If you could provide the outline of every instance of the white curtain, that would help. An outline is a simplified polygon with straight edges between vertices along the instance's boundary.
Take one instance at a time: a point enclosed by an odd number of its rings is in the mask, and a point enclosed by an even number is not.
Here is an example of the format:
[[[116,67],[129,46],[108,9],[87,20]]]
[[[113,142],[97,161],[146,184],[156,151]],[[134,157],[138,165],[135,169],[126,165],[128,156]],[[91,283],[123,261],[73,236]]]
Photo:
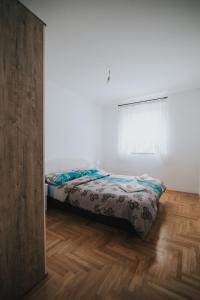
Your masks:
[[[126,154],[155,154],[166,155],[167,149],[167,107],[166,109],[167,101],[151,101],[153,102],[148,102],[125,106],[119,108],[119,152]]]

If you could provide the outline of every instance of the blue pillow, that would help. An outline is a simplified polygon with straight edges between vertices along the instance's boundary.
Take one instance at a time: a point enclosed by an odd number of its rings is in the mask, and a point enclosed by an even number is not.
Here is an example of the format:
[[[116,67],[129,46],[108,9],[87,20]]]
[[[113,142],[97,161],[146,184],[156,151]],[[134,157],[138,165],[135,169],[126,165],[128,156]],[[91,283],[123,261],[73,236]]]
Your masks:
[[[80,177],[88,175],[91,175],[97,172],[97,170],[95,169],[91,169],[87,170],[83,170],[73,171],[63,173],[56,177],[53,183],[53,184],[57,185],[61,185],[65,183],[74,179],[80,178]]]

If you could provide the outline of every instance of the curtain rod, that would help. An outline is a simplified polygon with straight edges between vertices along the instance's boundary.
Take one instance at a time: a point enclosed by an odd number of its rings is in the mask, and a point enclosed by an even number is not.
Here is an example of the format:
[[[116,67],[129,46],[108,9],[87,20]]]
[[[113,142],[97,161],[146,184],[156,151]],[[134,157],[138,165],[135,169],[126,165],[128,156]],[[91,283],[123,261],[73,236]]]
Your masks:
[[[167,99],[169,97],[165,96],[167,97],[162,97],[153,99],[145,100],[134,102],[127,103],[123,104],[119,104],[118,107],[126,106],[131,105],[142,103],[150,102],[155,101]]]

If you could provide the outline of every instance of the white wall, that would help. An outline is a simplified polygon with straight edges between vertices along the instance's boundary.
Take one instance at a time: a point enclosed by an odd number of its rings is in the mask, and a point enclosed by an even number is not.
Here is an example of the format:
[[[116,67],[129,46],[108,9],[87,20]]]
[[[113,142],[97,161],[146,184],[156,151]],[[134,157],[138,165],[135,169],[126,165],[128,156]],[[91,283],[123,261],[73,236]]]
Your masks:
[[[101,116],[99,107],[86,99],[103,102],[130,96],[166,90],[171,91],[199,87],[199,21],[199,1],[178,1],[159,1],[148,1],[148,8],[145,1],[103,1],[61,0],[57,1],[49,0],[21,0],[25,4],[47,23],[45,30],[45,146],[46,159],[59,158],[70,156],[94,160],[98,159],[101,155]],[[145,172],[163,179],[171,189],[198,192],[198,183],[197,168],[199,164],[197,160],[199,133],[199,114],[200,92],[194,92],[189,93],[175,94],[169,98],[171,136],[168,162],[164,162],[153,156],[132,156],[128,158],[120,158],[117,153],[117,114],[114,107],[106,107],[103,111],[103,164],[109,170],[127,174],[140,174]],[[111,66],[111,80],[110,85],[106,85],[107,67]],[[146,17],[141,27],[141,15]],[[159,76],[164,68],[166,76]],[[123,62],[119,59],[123,56]]]
[[[49,160],[57,158],[82,158],[91,161],[95,161],[99,159],[101,154],[101,108],[96,104],[92,103],[68,90],[63,89],[52,82],[47,82],[45,88],[45,160]]]
[[[58,3],[54,1],[39,1],[25,0],[24,3],[26,5],[44,20],[47,24],[44,35],[44,64],[45,106],[44,110],[45,116],[45,160],[60,159],[65,158],[74,159],[79,158],[94,162],[100,158],[101,152],[101,108],[93,101],[89,101],[87,96],[79,93],[77,88],[79,81],[79,72],[74,73],[74,69],[77,64],[80,66],[80,61],[84,60],[84,53],[79,52],[79,57],[73,55],[77,48],[74,40],[79,40],[74,33],[72,24],[68,24],[69,18],[65,15],[61,17],[60,13],[63,11],[69,14],[68,9],[62,9],[61,3],[66,4],[65,0]],[[74,89],[69,85],[72,79],[74,83]],[[85,70],[85,77],[87,72],[89,70]]]
[[[136,155],[121,157],[118,154],[118,139],[117,130],[118,126],[117,115],[117,105],[105,106],[103,110],[103,164],[104,168],[114,172],[132,175],[146,173],[164,180],[169,189],[198,193],[199,187],[199,161],[200,121],[199,115],[200,111],[200,90],[170,95],[168,99],[169,115],[169,142],[168,157],[166,161],[163,161],[158,157],[154,155]]]

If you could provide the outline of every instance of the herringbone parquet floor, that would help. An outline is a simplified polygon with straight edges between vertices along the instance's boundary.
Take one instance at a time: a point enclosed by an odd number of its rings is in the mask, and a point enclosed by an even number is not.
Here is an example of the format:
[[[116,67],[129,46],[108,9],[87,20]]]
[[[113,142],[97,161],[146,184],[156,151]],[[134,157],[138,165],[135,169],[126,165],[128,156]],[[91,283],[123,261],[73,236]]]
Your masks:
[[[198,196],[175,192],[167,192],[161,199],[158,217],[145,241],[141,240],[129,233],[102,224],[98,224],[68,212],[54,209],[47,210],[47,251],[48,277],[29,293],[25,300],[69,300],[86,299],[106,300],[153,299],[200,299],[200,202]]]

